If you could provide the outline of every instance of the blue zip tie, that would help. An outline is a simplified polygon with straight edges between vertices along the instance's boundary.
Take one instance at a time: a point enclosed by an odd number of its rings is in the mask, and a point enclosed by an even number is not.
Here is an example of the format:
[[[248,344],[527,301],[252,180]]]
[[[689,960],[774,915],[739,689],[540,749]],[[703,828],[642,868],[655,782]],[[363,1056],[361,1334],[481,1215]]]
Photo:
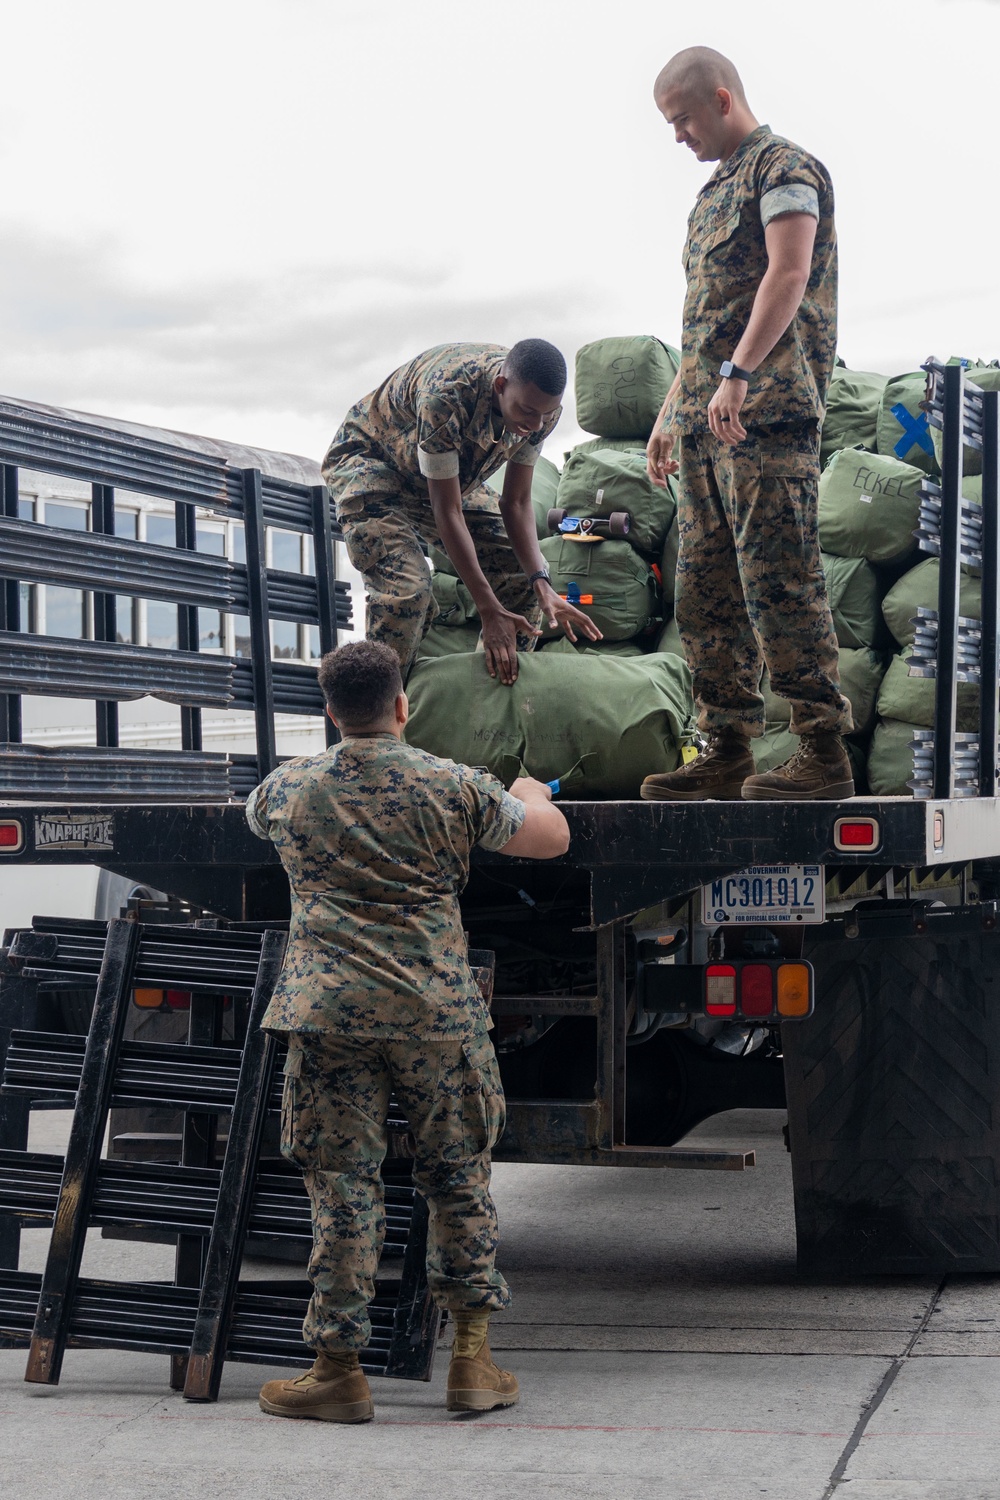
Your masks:
[[[558,796],[561,789],[561,781],[557,778],[546,783],[552,793],[553,797]]]
[[[905,460],[905,456],[913,446],[917,446],[930,456],[934,455],[933,441],[930,434],[927,414],[922,412],[919,417],[914,417],[902,403],[897,403],[890,410],[903,429],[903,435],[896,444],[893,451],[899,459]]]

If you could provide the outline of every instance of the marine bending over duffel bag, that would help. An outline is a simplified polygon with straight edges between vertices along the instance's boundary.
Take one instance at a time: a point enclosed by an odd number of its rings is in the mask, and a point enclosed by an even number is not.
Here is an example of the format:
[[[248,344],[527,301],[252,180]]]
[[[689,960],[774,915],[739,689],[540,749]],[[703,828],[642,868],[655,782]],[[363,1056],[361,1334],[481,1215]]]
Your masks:
[[[428,543],[445,551],[472,597],[480,619],[488,670],[509,685],[517,678],[517,651],[533,649],[542,617],[574,639],[577,631],[591,640],[600,638],[596,626],[552,590],[539,546],[531,500],[532,474],[543,442],[558,422],[566,379],[566,364],[558,350],[544,340],[528,339],[508,350],[498,345],[456,344],[437,346],[404,365],[351,409],[326,455],[322,471],[334,501],[349,557],[366,582],[366,636],[387,643],[398,654],[405,681],[436,610],[424,547]],[[504,463],[506,470],[499,504],[485,483]]]

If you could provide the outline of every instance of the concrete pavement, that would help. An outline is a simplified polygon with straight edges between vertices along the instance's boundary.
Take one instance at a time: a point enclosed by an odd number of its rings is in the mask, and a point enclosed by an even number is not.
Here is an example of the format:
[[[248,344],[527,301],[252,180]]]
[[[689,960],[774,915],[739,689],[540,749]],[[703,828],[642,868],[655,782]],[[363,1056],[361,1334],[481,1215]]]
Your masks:
[[[529,1500],[579,1496],[595,1500],[945,1500],[1000,1500],[1000,1278],[968,1278],[944,1284],[899,1278],[836,1286],[802,1282],[795,1274],[790,1173],[776,1112],[739,1112],[709,1121],[696,1139],[757,1149],[758,1166],[747,1174],[498,1166],[495,1179],[503,1240],[502,1264],[516,1294],[513,1311],[495,1322],[494,1346],[522,1381],[520,1406],[483,1417],[450,1416],[443,1408],[444,1352],[429,1385],[375,1382],[376,1422],[352,1429],[266,1418],[256,1409],[256,1390],[275,1371],[229,1364],[217,1406],[190,1406],[168,1390],[164,1357],[70,1350],[58,1389],[23,1385],[24,1352],[0,1353],[0,1469],[12,1500],[70,1494],[74,1500],[289,1499],[362,1495],[368,1500]],[[170,1251],[89,1237],[86,1274],[169,1276]],[[34,1146],[54,1148],[61,1122],[36,1114]],[[22,1266],[41,1266],[46,1233],[25,1234]],[[295,1269],[256,1261],[247,1274],[298,1274]]]

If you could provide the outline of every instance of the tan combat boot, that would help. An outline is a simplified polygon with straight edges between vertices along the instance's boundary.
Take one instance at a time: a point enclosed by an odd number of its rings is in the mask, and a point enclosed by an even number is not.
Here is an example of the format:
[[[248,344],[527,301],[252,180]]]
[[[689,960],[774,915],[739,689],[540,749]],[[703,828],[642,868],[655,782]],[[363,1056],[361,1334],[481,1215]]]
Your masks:
[[[812,731],[802,735],[798,747],[790,759],[781,766],[767,773],[750,776],[743,785],[742,796],[749,800],[836,800],[853,797],[855,792],[852,770],[846,747],[840,734],[829,731]]]
[[[744,781],[755,772],[748,738],[731,727],[727,726],[709,733],[707,747],[689,764],[673,772],[647,776],[640,787],[640,796],[646,800],[740,800]]]
[[[366,1422],[374,1417],[374,1408],[367,1379],[360,1367],[358,1351],[350,1350],[334,1355],[318,1354],[310,1370],[294,1379],[269,1381],[261,1390],[258,1403],[264,1412],[279,1416],[348,1423]]]
[[[519,1387],[515,1375],[496,1367],[488,1343],[489,1314],[454,1313],[455,1333],[447,1385],[447,1409],[462,1411],[487,1411],[516,1404],[519,1399]]]

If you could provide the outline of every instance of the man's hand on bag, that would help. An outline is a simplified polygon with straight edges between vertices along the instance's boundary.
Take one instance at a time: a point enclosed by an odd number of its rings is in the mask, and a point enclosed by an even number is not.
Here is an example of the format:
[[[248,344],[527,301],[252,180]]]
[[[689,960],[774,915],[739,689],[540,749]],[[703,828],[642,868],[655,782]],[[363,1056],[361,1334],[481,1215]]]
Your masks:
[[[549,785],[529,776],[517,777],[508,789],[511,795],[525,802],[536,801],[552,801],[552,790]]]
[[[505,609],[499,603],[481,611],[482,633],[488,671],[491,677],[499,676],[504,685],[512,685],[517,678],[518,670],[516,639],[518,635],[536,636],[541,633],[524,617]]]
[[[592,641],[602,640],[602,633],[590,617],[564,599],[548,584],[540,582],[536,590],[538,600],[551,630],[561,629],[572,642],[577,642],[576,630]]]
[[[674,442],[674,435],[671,431],[662,429],[658,423],[649,439],[646,449],[647,473],[651,482],[659,487],[666,488],[667,478],[676,474],[680,466],[678,461],[672,457]]]
[[[748,391],[748,382],[733,378],[722,380],[707,409],[710,430],[721,441],[731,446],[735,446],[746,438],[747,434],[740,421],[740,413]]]

